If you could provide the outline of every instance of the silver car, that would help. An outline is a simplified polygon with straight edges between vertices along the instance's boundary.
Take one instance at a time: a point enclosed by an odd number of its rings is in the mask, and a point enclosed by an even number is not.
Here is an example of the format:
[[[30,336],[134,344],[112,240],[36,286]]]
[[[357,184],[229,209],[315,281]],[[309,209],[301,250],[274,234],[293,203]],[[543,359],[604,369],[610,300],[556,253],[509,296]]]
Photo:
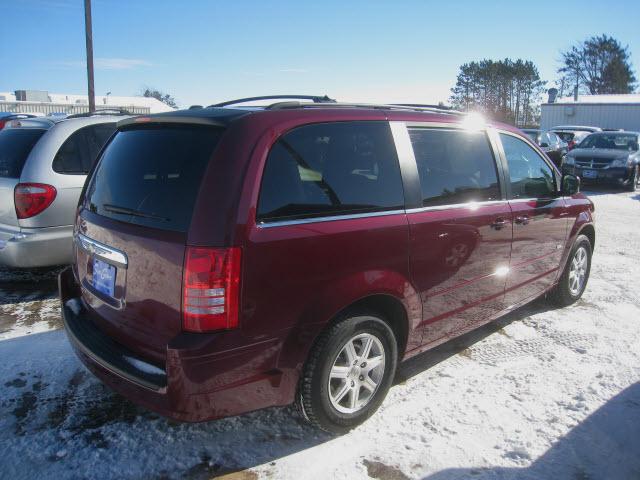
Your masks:
[[[14,121],[9,123],[0,133],[0,263],[12,267],[41,267],[65,264],[71,262],[73,222],[78,200],[88,172],[102,147],[114,132],[117,122],[124,117],[116,115],[87,115],[72,116],[65,120],[57,122],[43,118]]]

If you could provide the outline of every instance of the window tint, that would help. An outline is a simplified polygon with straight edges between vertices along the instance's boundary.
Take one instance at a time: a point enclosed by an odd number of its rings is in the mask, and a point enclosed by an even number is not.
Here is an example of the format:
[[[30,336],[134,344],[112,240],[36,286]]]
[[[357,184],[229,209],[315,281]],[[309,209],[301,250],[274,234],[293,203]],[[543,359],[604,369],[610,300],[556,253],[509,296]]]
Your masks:
[[[105,150],[95,170],[86,195],[86,204],[91,212],[120,221],[167,230],[186,232],[190,224],[196,197],[204,171],[220,136],[220,130],[205,127],[183,126],[164,126],[140,128],[118,132]]]
[[[382,122],[339,122],[304,126],[287,133],[275,143],[269,154],[264,171],[258,209],[258,221],[305,218],[317,216],[389,210],[403,207],[404,199],[398,161],[389,125]]]
[[[116,129],[116,123],[106,123],[104,124],[92,125],[80,129],[73,133],[62,145],[54,158],[53,165],[53,170],[58,173],[65,174],[72,174],[87,175],[101,149]]]
[[[410,128],[409,132],[419,173],[424,206],[430,206],[497,200],[501,198],[497,175],[496,165],[488,139],[484,133],[455,130]]]
[[[537,152],[523,141],[513,136],[505,134],[500,134],[508,165],[510,178],[512,198],[549,198],[554,196],[555,190],[555,183],[553,170],[542,158]]]
[[[0,177],[13,178],[19,178],[26,160],[33,147],[46,130],[25,128],[11,128],[0,131]]]

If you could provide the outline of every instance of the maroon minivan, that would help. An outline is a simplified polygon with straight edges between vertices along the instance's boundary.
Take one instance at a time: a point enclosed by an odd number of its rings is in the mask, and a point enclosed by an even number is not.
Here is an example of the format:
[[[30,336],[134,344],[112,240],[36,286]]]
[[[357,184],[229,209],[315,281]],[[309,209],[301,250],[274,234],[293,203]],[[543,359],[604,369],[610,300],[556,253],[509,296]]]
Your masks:
[[[451,111],[419,106],[339,104],[315,97],[316,103],[287,101],[259,108],[216,106],[122,120],[91,173],[78,206],[73,265],[61,273],[59,283],[66,331],[80,359],[101,380],[131,400],[172,418],[185,421],[210,420],[295,401],[307,420],[326,431],[343,432],[364,421],[379,407],[391,385],[399,362],[480,326],[546,293],[559,305],[569,305],[581,297],[587,282],[595,236],[592,202],[579,192],[579,179],[569,175],[562,177],[551,161],[519,129]]]

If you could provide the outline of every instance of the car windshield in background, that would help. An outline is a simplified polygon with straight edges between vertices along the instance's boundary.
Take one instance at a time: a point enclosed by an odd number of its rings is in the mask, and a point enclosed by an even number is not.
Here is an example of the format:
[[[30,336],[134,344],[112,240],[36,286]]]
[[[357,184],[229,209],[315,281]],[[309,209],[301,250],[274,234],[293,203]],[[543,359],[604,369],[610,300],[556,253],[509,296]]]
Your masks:
[[[560,132],[556,131],[555,134],[560,137],[563,141],[568,143],[574,139],[575,135],[573,132]]]
[[[539,133],[538,131],[529,131],[525,130],[526,135],[534,142],[537,142],[537,140]]]
[[[579,144],[579,148],[616,149],[614,150],[637,151],[638,149],[638,139],[637,135],[621,134],[592,134],[587,137]]]
[[[221,131],[209,127],[181,126],[133,128],[119,132],[107,147],[93,176],[87,195],[87,205],[90,211],[119,221],[166,230],[186,232],[190,223],[194,204],[206,166],[218,141]]]
[[[19,178],[21,174],[23,166],[30,152],[35,144],[46,131],[42,129],[17,129],[7,129],[0,132],[0,177],[9,178]]]

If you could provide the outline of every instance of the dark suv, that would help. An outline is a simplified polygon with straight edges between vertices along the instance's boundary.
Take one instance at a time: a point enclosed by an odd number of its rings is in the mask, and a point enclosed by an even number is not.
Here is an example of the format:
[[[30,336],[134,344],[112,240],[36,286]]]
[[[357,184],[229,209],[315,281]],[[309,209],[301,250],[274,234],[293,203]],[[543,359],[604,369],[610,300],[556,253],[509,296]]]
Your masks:
[[[180,421],[203,421],[296,401],[306,419],[325,430],[342,433],[365,420],[379,407],[392,383],[397,363],[473,329],[547,293],[562,306],[578,300],[586,286],[595,238],[592,202],[578,192],[578,178],[561,175],[536,145],[514,128],[499,124],[487,125],[474,116],[419,106],[338,104],[316,99],[319,103],[281,102],[262,108],[211,107],[123,120],[93,168],[77,210],[74,264],[59,276],[65,328],[80,359],[104,382],[133,401]]]

